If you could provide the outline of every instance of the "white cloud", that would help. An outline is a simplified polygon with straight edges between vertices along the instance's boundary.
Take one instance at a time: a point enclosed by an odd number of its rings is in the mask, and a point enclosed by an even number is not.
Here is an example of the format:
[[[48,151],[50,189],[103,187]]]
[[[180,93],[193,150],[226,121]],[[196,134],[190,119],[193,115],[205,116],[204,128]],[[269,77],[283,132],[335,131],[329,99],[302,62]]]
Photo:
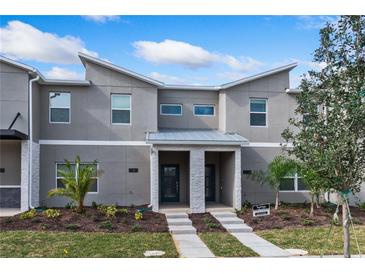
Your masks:
[[[299,16],[297,17],[299,21],[297,24],[297,27],[301,29],[319,29],[324,28],[327,22],[332,23],[336,22],[338,20],[338,16]]]
[[[234,81],[242,78],[245,77],[242,73],[231,71],[227,71],[229,72],[223,72],[217,73],[217,77],[220,79],[232,81]]]
[[[68,35],[61,37],[56,34],[44,32],[28,24],[18,21],[9,21],[7,26],[0,28],[0,52],[7,57],[14,59],[32,60],[40,62],[66,64],[76,64],[80,63],[79,59],[77,55],[78,51],[97,57],[97,53],[86,49],[84,43],[80,38]]]
[[[145,41],[137,41],[133,43],[136,55],[150,62],[157,64],[170,64],[179,65],[190,69],[194,69],[211,66],[215,63],[223,63],[235,70],[242,71],[248,71],[257,69],[262,63],[250,57],[243,57],[239,59],[233,56],[209,51],[201,47],[184,42],[167,39],[161,42]]]
[[[150,77],[162,82],[170,84],[186,84],[187,81],[185,79],[175,76],[170,75],[162,74],[158,72],[152,72],[151,74],[150,72]]]
[[[52,67],[52,68],[50,71],[46,72],[46,77],[50,79],[61,79],[72,80],[83,79],[83,74],[63,68],[55,66],[56,67]]]
[[[85,19],[89,21],[92,21],[98,23],[105,23],[109,21],[113,21],[115,22],[120,20],[120,16],[102,15],[84,15],[86,16],[81,16]]]

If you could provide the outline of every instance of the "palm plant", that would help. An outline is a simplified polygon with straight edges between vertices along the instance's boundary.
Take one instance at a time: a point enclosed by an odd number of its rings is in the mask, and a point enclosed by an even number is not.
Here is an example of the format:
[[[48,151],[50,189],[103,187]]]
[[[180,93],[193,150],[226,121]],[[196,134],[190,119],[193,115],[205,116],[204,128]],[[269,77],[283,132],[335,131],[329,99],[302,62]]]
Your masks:
[[[47,194],[51,197],[56,196],[64,196],[70,198],[78,204],[78,211],[83,213],[84,207],[84,200],[86,195],[90,188],[96,181],[92,179],[95,177],[95,172],[99,172],[94,169],[96,162],[95,160],[92,165],[82,164],[79,156],[77,156],[75,160],[74,168],[70,161],[65,160],[65,170],[59,170],[58,172],[62,178],[61,180],[65,188],[58,188],[50,190]]]
[[[281,155],[275,157],[269,165],[267,171],[257,170],[252,172],[250,178],[262,184],[267,183],[274,189],[275,193],[275,210],[277,210],[279,205],[279,196],[280,186],[283,181],[283,178],[289,174],[295,172],[297,165],[295,161],[291,159],[285,157]]]

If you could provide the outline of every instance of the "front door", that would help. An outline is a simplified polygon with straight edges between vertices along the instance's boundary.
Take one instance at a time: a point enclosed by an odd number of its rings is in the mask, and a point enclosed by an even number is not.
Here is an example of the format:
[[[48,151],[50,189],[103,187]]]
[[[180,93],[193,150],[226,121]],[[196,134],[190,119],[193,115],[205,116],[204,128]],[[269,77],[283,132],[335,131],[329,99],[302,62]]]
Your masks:
[[[177,165],[162,165],[161,168],[161,202],[179,202],[179,166]]]
[[[215,166],[211,164],[205,166],[205,200],[208,201],[215,201]]]

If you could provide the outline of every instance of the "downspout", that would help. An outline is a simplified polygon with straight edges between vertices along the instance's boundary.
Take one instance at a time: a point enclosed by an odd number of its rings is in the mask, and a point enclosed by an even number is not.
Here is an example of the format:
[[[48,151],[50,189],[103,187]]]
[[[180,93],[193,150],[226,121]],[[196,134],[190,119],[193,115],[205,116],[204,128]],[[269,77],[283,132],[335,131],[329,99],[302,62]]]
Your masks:
[[[36,76],[36,77],[30,80],[29,81],[29,89],[28,87],[29,93],[29,107],[28,105],[29,113],[29,148],[28,146],[29,154],[29,159],[28,188],[28,202],[29,208],[33,209],[34,207],[32,204],[32,167],[33,169],[32,160],[33,150],[32,146],[33,140],[33,119],[32,98],[32,84],[40,79],[39,75]]]

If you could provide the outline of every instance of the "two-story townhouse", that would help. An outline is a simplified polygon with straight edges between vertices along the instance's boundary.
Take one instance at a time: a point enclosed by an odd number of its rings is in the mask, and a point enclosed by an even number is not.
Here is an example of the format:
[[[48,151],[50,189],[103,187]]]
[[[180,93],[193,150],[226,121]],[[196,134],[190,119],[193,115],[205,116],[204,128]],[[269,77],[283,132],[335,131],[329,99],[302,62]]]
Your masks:
[[[73,160],[78,154],[84,163],[91,163],[96,160],[95,168],[103,172],[94,176],[95,183],[86,198],[86,203],[96,202],[105,204],[134,205],[151,205],[155,212],[167,205],[185,205],[192,212],[204,212],[208,205],[220,204],[239,209],[243,201],[258,202],[271,202],[274,198],[273,190],[266,186],[261,186],[249,180],[246,174],[255,169],[264,169],[275,156],[281,153],[281,132],[287,125],[288,119],[294,115],[297,91],[289,88],[289,73],[297,64],[292,64],[219,86],[168,85],[94,57],[78,53],[85,68],[85,80],[48,80],[34,68],[3,57],[0,60],[1,87],[0,98],[1,115],[0,120],[0,189],[1,207],[20,207],[22,211],[38,205],[63,206],[69,201],[63,197],[49,198],[47,194],[50,189],[63,186],[59,172],[64,166],[65,159]],[[299,176],[284,179],[281,200],[293,202],[302,202],[308,198],[308,193]]]

